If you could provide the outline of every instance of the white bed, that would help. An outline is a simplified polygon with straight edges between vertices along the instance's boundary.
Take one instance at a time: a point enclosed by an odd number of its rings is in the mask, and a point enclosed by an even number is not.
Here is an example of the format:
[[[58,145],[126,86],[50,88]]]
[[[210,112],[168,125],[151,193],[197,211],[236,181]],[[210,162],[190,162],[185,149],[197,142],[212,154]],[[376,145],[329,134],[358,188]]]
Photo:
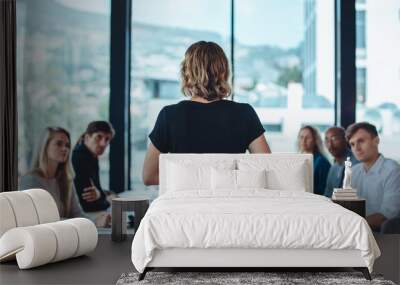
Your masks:
[[[381,254],[369,227],[363,218],[321,196],[312,194],[312,155],[286,154],[254,155],[244,154],[161,154],[160,159],[160,196],[153,202],[141,223],[132,243],[132,262],[143,278],[147,270],[156,267],[347,267],[361,268],[367,279],[372,271],[374,260]],[[260,184],[265,177],[266,183],[261,189]],[[210,177],[210,165],[213,171]]]

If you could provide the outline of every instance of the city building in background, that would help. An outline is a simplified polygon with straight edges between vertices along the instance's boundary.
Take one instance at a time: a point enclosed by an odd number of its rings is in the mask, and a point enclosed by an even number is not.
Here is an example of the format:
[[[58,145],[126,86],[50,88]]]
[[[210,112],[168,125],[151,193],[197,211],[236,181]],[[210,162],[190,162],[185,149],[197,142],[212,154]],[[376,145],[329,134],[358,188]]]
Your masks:
[[[377,0],[366,0],[362,1],[356,1],[356,69],[357,91],[357,104],[356,121],[368,121],[376,125],[379,131],[381,139],[381,150],[386,156],[393,157],[400,161],[400,154],[398,150],[400,143],[400,59],[399,55],[400,45],[400,1],[396,0],[379,1]]]
[[[304,23],[303,60],[303,83],[305,99],[304,106],[309,107],[315,106],[319,108],[325,106],[331,108],[334,104],[334,95],[335,91],[334,80],[335,58],[334,27],[334,1],[324,1],[306,0],[304,3]]]

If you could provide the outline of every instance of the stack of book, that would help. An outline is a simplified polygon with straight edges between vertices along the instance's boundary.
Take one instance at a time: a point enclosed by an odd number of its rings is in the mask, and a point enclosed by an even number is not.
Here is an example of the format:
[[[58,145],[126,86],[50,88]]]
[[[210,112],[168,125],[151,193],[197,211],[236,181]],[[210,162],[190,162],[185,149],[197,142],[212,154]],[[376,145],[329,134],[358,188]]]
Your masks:
[[[354,200],[358,199],[357,193],[356,189],[350,189],[334,188],[334,193],[333,191],[332,199],[339,200]]]

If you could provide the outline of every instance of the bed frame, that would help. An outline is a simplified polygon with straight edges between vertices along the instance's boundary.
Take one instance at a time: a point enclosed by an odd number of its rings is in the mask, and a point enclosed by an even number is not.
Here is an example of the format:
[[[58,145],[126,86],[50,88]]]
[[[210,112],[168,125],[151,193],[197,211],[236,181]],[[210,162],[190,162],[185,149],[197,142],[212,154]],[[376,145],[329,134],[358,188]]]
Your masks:
[[[170,249],[156,250],[152,260],[145,269],[139,276],[139,280],[143,280],[147,272],[157,268],[231,268],[240,271],[246,271],[246,269],[263,268],[328,268],[349,267],[362,272],[367,281],[372,279],[359,250],[337,250],[315,249],[239,249],[235,248],[229,249],[195,249],[189,248],[185,249],[179,248],[172,248]]]
[[[236,271],[244,271],[252,269],[279,268],[339,268],[348,267],[362,272],[367,281],[372,279],[359,250],[300,249],[276,249],[222,248],[196,249],[198,248],[170,248],[168,249],[157,249],[154,253],[153,259],[139,276],[139,280],[143,280],[147,272],[157,268],[208,268],[212,269],[223,268],[230,268]],[[233,158],[238,159],[244,157],[248,158],[249,154],[160,154],[160,195],[169,189],[165,188],[167,178],[166,171],[166,166],[167,160],[172,161],[182,159],[206,159],[211,160],[225,158]],[[313,193],[313,164],[312,155],[308,154],[269,154],[268,159],[290,160],[291,159],[303,159],[306,163],[307,186],[305,191]],[[255,158],[265,158],[266,154],[251,154]]]

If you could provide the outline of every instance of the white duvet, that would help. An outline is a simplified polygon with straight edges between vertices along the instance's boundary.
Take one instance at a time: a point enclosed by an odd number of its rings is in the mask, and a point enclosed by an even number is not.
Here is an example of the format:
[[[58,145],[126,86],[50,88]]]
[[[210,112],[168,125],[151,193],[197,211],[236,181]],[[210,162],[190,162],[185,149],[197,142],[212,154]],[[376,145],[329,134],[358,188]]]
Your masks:
[[[282,248],[319,249],[359,249],[366,265],[371,272],[375,258],[380,257],[380,252],[372,233],[365,219],[354,213],[332,202],[327,198],[309,193],[297,191],[283,191],[259,189],[249,189],[247,190],[219,192],[218,195],[188,191],[167,193],[154,200],[142,221],[134,238],[132,246],[132,261],[136,269],[141,273],[152,258],[155,249],[176,248],[271,248],[278,249]]]

